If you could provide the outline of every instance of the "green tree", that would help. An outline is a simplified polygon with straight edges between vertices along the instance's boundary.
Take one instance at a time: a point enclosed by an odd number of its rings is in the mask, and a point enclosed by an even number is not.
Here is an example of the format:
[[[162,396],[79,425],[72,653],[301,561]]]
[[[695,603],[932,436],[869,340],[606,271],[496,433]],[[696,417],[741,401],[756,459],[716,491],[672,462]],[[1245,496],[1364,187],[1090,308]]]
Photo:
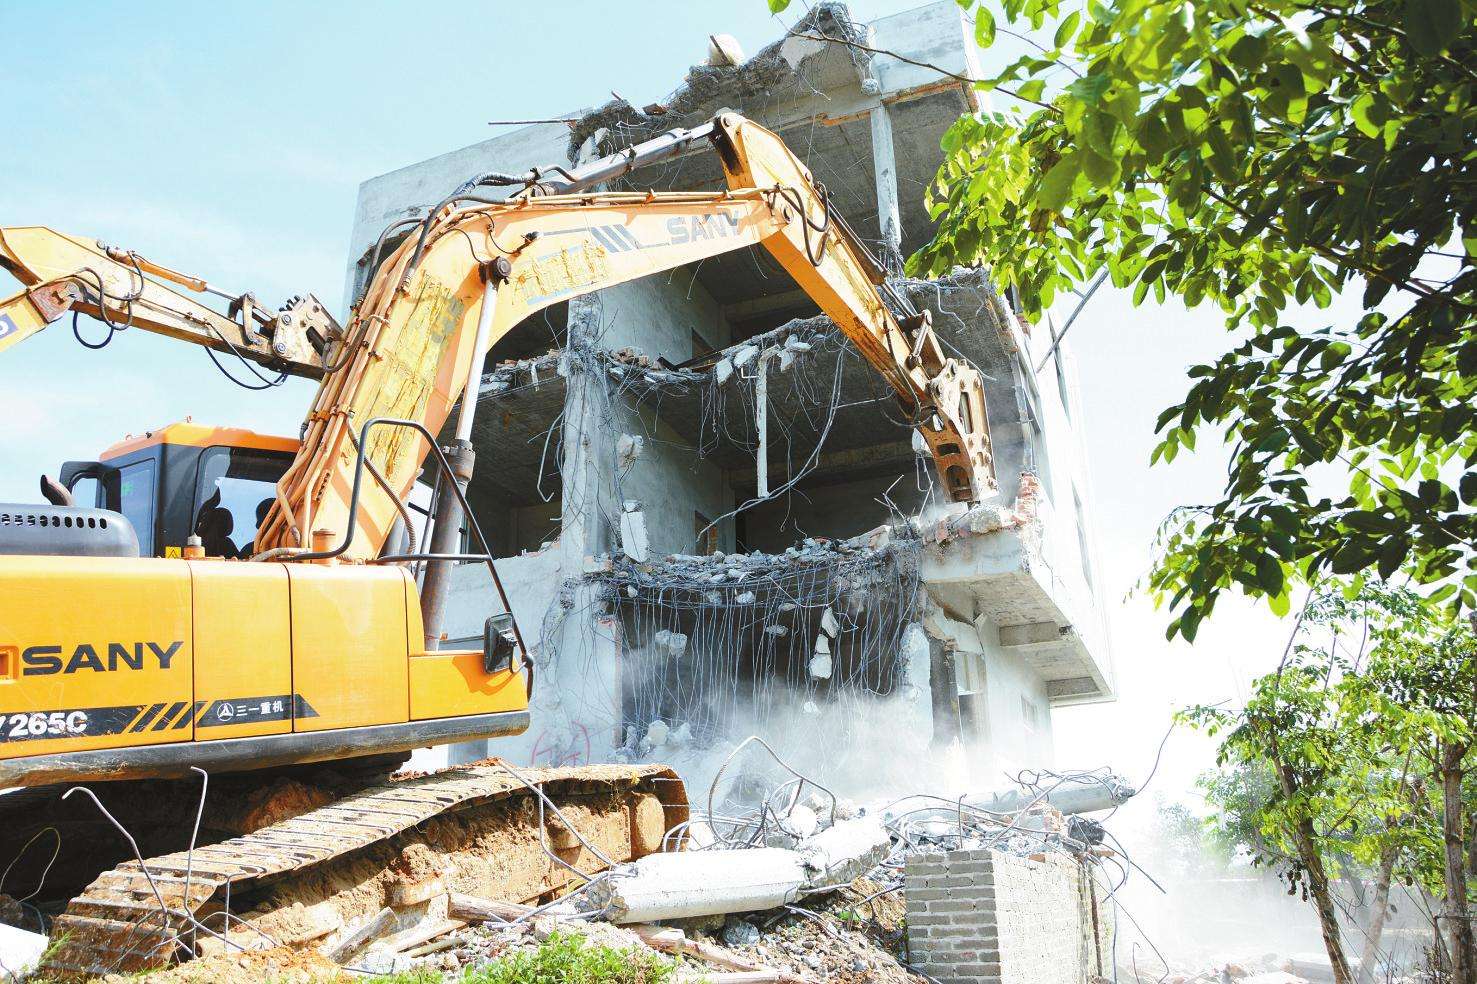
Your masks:
[[[1017,108],[965,116],[945,136],[946,159],[930,196],[939,234],[909,262],[915,273],[939,273],[955,265],[987,264],[1035,319],[1072,286],[1103,272],[1140,302],[1151,295],[1219,307],[1241,343],[1215,363],[1194,367],[1186,399],[1162,414],[1156,459],[1171,460],[1205,431],[1226,432],[1233,446],[1228,478],[1219,501],[1180,510],[1168,523],[1151,585],[1175,612],[1169,631],[1191,639],[1223,590],[1237,587],[1285,612],[1290,581],[1322,574],[1407,569],[1436,595],[1476,606],[1477,401],[1477,7],[1472,0],[1090,0],[959,0],[974,11],[978,41],[991,46],[1001,19],[1023,26],[1042,44],[979,85],[1006,95]],[[1338,293],[1360,294],[1364,313],[1352,323],[1289,325],[1291,305],[1328,306]],[[1341,478],[1330,496],[1309,485],[1318,465]]]
[[[1245,708],[1197,707],[1185,716],[1222,739],[1218,759],[1223,770],[1206,785],[1209,797],[1221,810],[1226,831],[1259,862],[1269,864],[1316,906],[1328,954],[1340,983],[1351,979],[1337,917],[1334,882],[1354,871],[1370,881],[1373,891],[1362,967],[1370,973],[1394,880],[1419,883],[1430,896],[1442,899],[1441,924],[1453,982],[1470,984],[1474,979],[1473,949],[1467,899],[1471,890],[1462,789],[1472,773],[1477,715],[1477,662],[1472,631],[1411,591],[1369,583],[1356,590],[1327,590],[1309,598],[1278,670],[1256,681]]]

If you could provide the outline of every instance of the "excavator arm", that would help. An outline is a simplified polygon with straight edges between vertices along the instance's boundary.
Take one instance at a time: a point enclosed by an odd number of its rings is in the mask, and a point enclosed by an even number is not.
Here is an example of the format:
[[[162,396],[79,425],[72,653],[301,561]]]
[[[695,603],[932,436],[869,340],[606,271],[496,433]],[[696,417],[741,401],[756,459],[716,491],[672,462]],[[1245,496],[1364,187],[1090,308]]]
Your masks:
[[[216,289],[205,281],[158,265],[131,251],[61,234],[45,227],[0,228],[0,267],[15,276],[26,288],[0,301],[0,352],[47,327],[71,311],[102,320],[111,330],[136,327],[254,361],[277,371],[317,379],[325,373],[323,354],[342,333],[328,311],[311,295],[295,298],[277,312],[262,309],[251,294],[234,295]],[[230,317],[166,284],[170,282],[197,295],[211,294],[230,302]]]
[[[305,426],[302,451],[283,479],[257,542],[276,555],[308,550],[364,561],[378,555],[430,448],[415,430],[382,428],[371,434],[365,454],[379,481],[361,488],[357,510],[352,503],[360,427],[373,418],[409,419],[439,433],[464,389],[476,385],[487,349],[531,314],[554,303],[752,245],[765,246],[893,387],[931,448],[945,489],[955,501],[978,501],[995,488],[981,380],[978,371],[943,354],[925,313],[915,315],[902,297],[890,293],[882,269],[834,211],[808,171],[775,134],[737,115],[725,114],[700,129],[674,132],[575,171],[530,172],[520,193],[496,202],[465,193],[439,205],[375,272],[349,329],[341,370],[324,379]],[[722,160],[729,190],[718,192],[616,192],[587,190],[642,164],[686,151],[702,138],[712,141]],[[470,437],[470,417],[464,407],[457,436]]]

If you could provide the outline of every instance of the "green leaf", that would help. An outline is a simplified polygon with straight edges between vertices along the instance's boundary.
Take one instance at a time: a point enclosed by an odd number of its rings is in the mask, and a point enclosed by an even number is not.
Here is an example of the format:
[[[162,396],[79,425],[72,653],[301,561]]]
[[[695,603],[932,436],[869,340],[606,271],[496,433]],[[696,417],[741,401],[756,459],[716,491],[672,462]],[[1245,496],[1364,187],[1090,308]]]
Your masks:
[[[1053,48],[1062,49],[1072,38],[1081,20],[1079,11],[1074,10],[1062,22],[1055,33],[1053,41]]]
[[[1258,557],[1255,565],[1257,577],[1257,584],[1270,596],[1281,595],[1284,584],[1284,575],[1281,564],[1272,555],[1264,554]]]
[[[1137,138],[1146,153],[1156,160],[1162,159],[1171,147],[1171,138],[1167,128],[1159,117],[1151,114],[1143,116],[1139,123]]]
[[[1032,101],[1039,101],[1044,91],[1045,83],[1043,79],[1033,79],[1024,83],[1016,88],[1016,92],[1019,98]]]
[[[1105,72],[1097,71],[1089,71],[1086,75],[1070,84],[1065,91],[1087,105],[1097,105],[1111,86],[1113,81],[1112,77]]]
[[[975,11],[975,38],[978,45],[982,48],[992,47],[997,37],[996,21],[990,9],[982,3]]]
[[[1208,129],[1205,138],[1210,151],[1210,164],[1217,177],[1224,182],[1234,181],[1237,176],[1235,156],[1228,138],[1224,131],[1215,125]]]
[[[1115,184],[1118,176],[1118,168],[1115,162],[1104,157],[1091,149],[1084,149],[1079,155],[1082,171],[1097,188]]]
[[[1053,166],[1044,176],[1035,197],[1038,206],[1051,211],[1060,211],[1070,196],[1073,184],[1080,171],[1081,165],[1079,155],[1075,153],[1064,157]]]
[[[1379,575],[1382,579],[1389,579],[1400,567],[1409,551],[1409,542],[1400,537],[1391,537],[1386,540],[1379,553],[1377,568]]]
[[[1403,15],[1403,25],[1408,39],[1416,51],[1424,55],[1435,55],[1444,51],[1462,32],[1464,19],[1460,0],[1405,0]]]
[[[1373,138],[1381,136],[1381,126],[1370,118],[1370,111],[1374,104],[1374,97],[1370,92],[1365,92],[1355,99],[1349,108],[1349,112],[1357,127],[1365,136]]]
[[[786,10],[790,3],[790,0],[767,0],[769,9],[772,14],[777,14]]]

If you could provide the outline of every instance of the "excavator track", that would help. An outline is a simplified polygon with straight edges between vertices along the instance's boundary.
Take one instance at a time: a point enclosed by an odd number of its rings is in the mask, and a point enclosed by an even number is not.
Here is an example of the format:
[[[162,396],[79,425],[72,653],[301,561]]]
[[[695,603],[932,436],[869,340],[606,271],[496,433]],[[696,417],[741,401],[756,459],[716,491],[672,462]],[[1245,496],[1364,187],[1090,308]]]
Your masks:
[[[271,888],[297,879],[332,885],[331,869],[373,853],[368,870],[434,834],[437,819],[457,816],[475,839],[489,832],[479,827],[530,819],[536,834],[524,840],[524,853],[549,855],[547,864],[525,865],[521,875],[453,870],[455,853],[436,844],[447,886],[476,886],[514,902],[535,899],[568,887],[574,868],[590,875],[604,866],[599,856],[618,863],[659,849],[663,833],[687,818],[686,788],[670,769],[655,765],[573,767],[511,770],[494,761],[382,784],[240,837],[186,851],[123,864],[99,876],[54,922],[51,937],[55,942],[40,971],[63,980],[142,971],[190,958],[212,944],[234,946],[243,935],[242,912],[261,912]],[[581,844],[594,834],[563,830],[529,787],[535,787],[568,815],[614,817],[598,840],[598,854]],[[343,905],[330,888],[319,888],[311,900]],[[246,924],[244,936],[268,934]],[[581,813],[573,805],[582,801],[595,805]],[[361,907],[366,893],[361,883],[356,896]]]

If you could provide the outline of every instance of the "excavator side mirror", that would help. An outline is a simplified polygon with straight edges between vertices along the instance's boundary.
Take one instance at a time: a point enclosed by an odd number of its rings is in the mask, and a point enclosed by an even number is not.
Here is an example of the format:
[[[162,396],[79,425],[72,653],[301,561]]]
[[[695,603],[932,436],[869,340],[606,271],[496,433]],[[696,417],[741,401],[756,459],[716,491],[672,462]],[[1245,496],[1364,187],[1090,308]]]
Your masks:
[[[491,674],[511,669],[515,645],[512,636],[513,617],[511,613],[503,613],[487,618],[484,627],[484,639],[483,658],[484,672]]]
[[[58,484],[70,494],[75,492],[78,483],[86,479],[95,480],[104,492],[102,497],[107,503],[106,507],[116,510],[117,488],[119,469],[114,466],[95,461],[69,461],[63,463],[58,476]]]

